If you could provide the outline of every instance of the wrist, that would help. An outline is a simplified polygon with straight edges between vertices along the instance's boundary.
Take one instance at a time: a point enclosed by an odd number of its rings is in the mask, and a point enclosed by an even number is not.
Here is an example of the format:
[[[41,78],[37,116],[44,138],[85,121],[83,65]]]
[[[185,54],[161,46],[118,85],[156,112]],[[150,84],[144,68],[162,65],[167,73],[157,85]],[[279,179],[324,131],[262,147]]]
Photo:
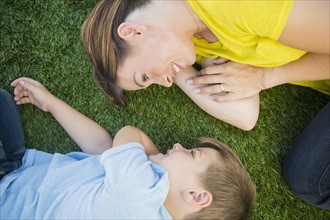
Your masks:
[[[264,71],[262,79],[262,84],[263,90],[271,88],[285,83],[282,78],[281,75],[279,67],[270,67],[268,68],[264,68]]]
[[[45,104],[45,108],[46,108],[48,112],[53,113],[55,111],[57,110],[55,109],[59,107],[57,106],[61,106],[60,101],[61,103],[61,100],[52,94],[49,94],[51,95],[47,98],[47,102]]]

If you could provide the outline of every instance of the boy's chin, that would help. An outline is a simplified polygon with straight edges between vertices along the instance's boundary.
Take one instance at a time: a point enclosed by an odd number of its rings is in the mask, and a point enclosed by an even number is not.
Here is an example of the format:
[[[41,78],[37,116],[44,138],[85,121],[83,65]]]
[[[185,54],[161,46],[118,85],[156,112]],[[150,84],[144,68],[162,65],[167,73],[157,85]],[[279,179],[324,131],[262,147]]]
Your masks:
[[[155,163],[158,164],[158,162],[164,158],[165,158],[165,155],[161,153],[159,153],[155,155],[150,155],[148,156],[149,160],[150,160]]]

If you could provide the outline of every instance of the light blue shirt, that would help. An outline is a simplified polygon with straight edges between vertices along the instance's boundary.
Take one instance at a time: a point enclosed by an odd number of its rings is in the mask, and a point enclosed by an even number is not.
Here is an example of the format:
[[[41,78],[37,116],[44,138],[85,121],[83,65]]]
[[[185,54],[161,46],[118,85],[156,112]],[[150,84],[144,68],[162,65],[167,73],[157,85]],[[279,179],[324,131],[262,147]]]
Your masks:
[[[169,213],[163,205],[169,190],[169,181],[167,171],[148,160],[142,146],[138,143],[129,143],[124,145],[107,150],[101,155],[90,155],[80,152],[71,153],[66,155],[58,154],[51,154],[35,150],[27,150],[24,156],[22,167],[5,176],[0,183],[0,219],[172,219]]]

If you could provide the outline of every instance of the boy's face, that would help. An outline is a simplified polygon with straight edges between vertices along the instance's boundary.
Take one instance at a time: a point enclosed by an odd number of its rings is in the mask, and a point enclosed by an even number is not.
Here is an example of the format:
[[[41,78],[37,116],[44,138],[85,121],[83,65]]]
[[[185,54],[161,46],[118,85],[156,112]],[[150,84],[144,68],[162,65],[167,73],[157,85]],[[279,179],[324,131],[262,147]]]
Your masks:
[[[171,184],[171,187],[180,186],[193,187],[200,186],[200,176],[205,173],[209,166],[214,163],[219,162],[220,159],[219,152],[211,148],[201,148],[187,149],[183,147],[179,144],[175,144],[171,150],[168,150],[166,154],[149,155],[149,159],[152,161],[162,167],[168,172]]]

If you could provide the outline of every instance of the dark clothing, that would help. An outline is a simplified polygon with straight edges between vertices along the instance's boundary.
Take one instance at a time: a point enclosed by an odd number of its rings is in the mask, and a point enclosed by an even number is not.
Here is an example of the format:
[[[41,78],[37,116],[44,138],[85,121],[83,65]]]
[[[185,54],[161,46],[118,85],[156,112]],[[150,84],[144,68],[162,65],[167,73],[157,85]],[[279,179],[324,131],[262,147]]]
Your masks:
[[[330,103],[328,103],[309,124],[304,130],[295,142],[293,146],[290,150],[284,162],[283,170],[285,179],[295,194],[306,202],[320,208],[326,209],[330,209]]]

